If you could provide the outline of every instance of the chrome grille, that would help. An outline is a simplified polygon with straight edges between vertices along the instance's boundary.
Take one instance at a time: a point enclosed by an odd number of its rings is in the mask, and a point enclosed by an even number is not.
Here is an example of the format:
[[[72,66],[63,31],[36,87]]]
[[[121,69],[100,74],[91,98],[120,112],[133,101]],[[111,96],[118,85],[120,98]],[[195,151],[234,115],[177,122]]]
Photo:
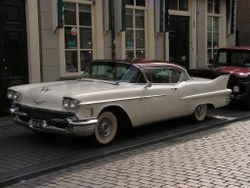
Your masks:
[[[74,113],[67,112],[55,111],[44,109],[34,108],[22,105],[16,105],[18,106],[20,111],[27,113],[30,118],[37,119],[49,120],[54,119],[64,119],[70,116],[74,116]]]

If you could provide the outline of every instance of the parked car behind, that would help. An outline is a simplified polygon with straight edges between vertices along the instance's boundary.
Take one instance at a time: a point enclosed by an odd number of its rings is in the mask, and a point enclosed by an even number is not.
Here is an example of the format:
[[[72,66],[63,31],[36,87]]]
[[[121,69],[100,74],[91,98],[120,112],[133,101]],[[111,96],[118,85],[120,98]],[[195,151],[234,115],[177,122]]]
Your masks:
[[[85,136],[93,136],[98,143],[103,144],[108,144],[113,140],[122,124],[128,125],[130,124],[134,127],[164,120],[188,115],[192,115],[196,121],[203,121],[207,114],[208,107],[218,108],[226,105],[232,90],[226,88],[229,76],[225,75],[213,80],[205,79],[192,79],[184,68],[174,64],[165,62],[143,61],[111,61],[103,60],[101,61],[93,61],[88,69],[80,79],[74,80],[25,85],[10,87],[7,95],[13,102],[11,110],[15,122],[36,131],[40,131],[71,134]]]
[[[219,49],[217,55],[214,60],[212,64],[206,68],[200,69],[194,69],[189,71],[189,75],[206,78],[215,78],[221,75],[226,74],[230,74],[230,78],[228,84],[228,88],[232,89],[231,101],[236,102],[242,102],[246,107],[250,108],[250,47],[232,47],[228,48],[223,48]]]

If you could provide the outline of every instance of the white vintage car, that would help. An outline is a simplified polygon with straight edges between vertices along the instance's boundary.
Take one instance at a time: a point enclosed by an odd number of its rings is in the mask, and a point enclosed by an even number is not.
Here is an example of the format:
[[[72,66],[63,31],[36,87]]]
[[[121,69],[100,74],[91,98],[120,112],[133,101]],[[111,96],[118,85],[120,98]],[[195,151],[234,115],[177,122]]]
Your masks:
[[[108,144],[115,138],[118,129],[123,125],[132,125],[133,127],[178,117],[189,115],[193,115],[195,120],[200,121],[205,119],[209,107],[218,108],[228,104],[231,91],[227,86],[229,75],[223,75],[213,80],[203,79],[194,79],[190,77],[185,69],[175,64],[164,62],[136,61],[132,62],[124,61],[103,61],[93,61],[86,72],[78,80],[73,80],[15,86],[9,88],[7,95],[13,102],[10,110],[13,116],[15,122],[36,131],[40,131],[87,136],[92,135],[96,142],[102,144]]]

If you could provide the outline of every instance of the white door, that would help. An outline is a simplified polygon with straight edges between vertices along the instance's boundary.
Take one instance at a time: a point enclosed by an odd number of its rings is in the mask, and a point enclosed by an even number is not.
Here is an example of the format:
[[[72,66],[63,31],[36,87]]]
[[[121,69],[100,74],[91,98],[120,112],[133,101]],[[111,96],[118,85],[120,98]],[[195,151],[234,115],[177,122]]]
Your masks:
[[[183,114],[183,109],[180,105],[179,94],[179,90],[178,86],[180,85],[183,73],[183,70],[176,67],[171,67],[167,66],[162,67],[148,67],[144,70],[149,81],[152,83],[150,87],[146,87],[144,90],[144,107],[145,105],[144,114],[144,123],[148,123],[172,118],[177,117]]]
[[[152,86],[150,87],[145,88],[144,93],[144,102],[145,106],[144,113],[144,117],[145,123],[148,123],[166,119],[176,117],[180,115],[180,106],[179,101],[178,90],[177,85],[173,85],[165,84],[166,85],[160,84],[152,84]]]

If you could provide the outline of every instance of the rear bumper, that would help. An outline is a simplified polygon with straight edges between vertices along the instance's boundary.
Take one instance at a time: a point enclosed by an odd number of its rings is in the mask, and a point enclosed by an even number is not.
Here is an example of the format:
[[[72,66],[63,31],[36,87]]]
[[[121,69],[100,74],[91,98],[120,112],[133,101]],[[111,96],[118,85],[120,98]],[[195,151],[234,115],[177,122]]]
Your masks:
[[[242,80],[241,82],[234,79],[231,79],[228,85],[229,88],[232,89],[231,100],[236,102],[239,101],[247,101],[249,100],[250,92],[250,83],[245,81],[243,82]],[[240,90],[240,92],[236,93],[235,91],[234,93],[233,87],[235,86],[239,86]]]
[[[90,119],[78,120],[76,116],[73,116],[62,119],[52,119],[48,120],[40,119],[38,120],[42,123],[38,125],[40,126],[34,124],[33,121],[38,119],[32,119],[32,117],[29,117],[29,114],[21,111],[16,107],[12,106],[10,110],[13,118],[14,122],[25,127],[41,132],[53,133],[62,134],[72,135],[83,136],[89,136],[93,134],[94,134],[95,128],[98,121],[96,118]],[[57,125],[62,125],[63,123],[63,126],[54,126]]]
[[[246,94],[238,94],[232,93],[230,97],[232,99],[230,100],[237,101],[247,101],[248,99],[248,94],[244,93]]]

